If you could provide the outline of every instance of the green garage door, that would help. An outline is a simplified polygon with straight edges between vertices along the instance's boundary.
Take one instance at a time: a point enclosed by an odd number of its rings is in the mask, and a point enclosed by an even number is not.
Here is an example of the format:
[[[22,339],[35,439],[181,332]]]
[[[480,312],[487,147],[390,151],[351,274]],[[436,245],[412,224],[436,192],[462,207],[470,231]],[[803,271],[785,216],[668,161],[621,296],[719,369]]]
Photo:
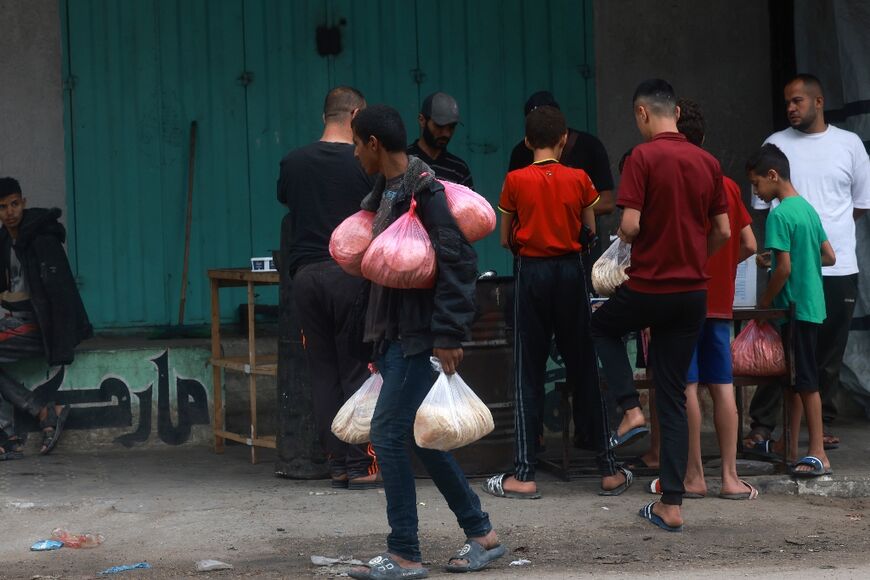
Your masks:
[[[463,119],[450,148],[470,164],[479,190],[495,205],[512,146],[522,137],[522,104],[529,93],[542,88],[554,90],[573,126],[593,130],[594,85],[587,72],[592,59],[590,1],[548,0],[448,0],[435,3],[419,1],[285,0],[62,0],[65,48],[67,151],[70,252],[89,314],[98,328],[171,324],[177,316],[183,255],[189,123],[198,123],[187,323],[205,322],[209,314],[206,268],[248,265],[248,259],[277,249],[282,208],[274,200],[278,163],[286,151],[318,138],[323,95],[332,85],[349,84],[360,88],[370,101],[396,105],[407,122],[411,139],[417,135],[416,115],[423,97],[436,90],[448,91],[458,99]],[[477,244],[482,268],[509,274],[510,261],[493,236]],[[319,56],[315,36],[318,26],[339,27],[343,49],[337,55]],[[222,300],[227,318],[243,296]],[[262,299],[275,303],[275,293],[266,290]]]

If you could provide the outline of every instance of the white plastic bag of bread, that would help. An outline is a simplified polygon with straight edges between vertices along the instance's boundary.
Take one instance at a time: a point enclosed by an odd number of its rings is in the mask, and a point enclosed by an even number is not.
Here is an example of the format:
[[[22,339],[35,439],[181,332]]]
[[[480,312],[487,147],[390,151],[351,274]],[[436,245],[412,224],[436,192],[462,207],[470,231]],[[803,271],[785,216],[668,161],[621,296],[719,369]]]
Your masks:
[[[618,287],[629,278],[625,272],[630,263],[631,244],[626,243],[617,238],[602,254],[592,267],[591,277],[594,291],[601,296],[608,297],[613,295]]]
[[[336,415],[331,426],[331,430],[340,440],[352,444],[358,444],[370,441],[370,434],[371,422],[383,381],[381,373],[373,373],[353,395],[345,402]]]
[[[432,356],[430,360],[435,370],[440,374],[417,411],[414,426],[414,435],[417,445],[424,448],[446,451],[468,445],[490,433],[494,428],[493,418],[489,409],[456,372],[450,376],[443,372],[439,360]]]

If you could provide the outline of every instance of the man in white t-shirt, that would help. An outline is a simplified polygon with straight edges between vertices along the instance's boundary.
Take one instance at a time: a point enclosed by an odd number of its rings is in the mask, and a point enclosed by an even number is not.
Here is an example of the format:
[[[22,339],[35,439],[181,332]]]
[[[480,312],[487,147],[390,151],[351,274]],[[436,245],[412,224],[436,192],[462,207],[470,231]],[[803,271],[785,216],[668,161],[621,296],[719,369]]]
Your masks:
[[[856,299],[858,275],[855,221],[861,218],[870,206],[870,160],[861,139],[855,134],[827,124],[824,119],[824,97],[820,81],[812,75],[800,74],[787,84],[784,91],[788,120],[791,126],[770,136],[765,142],[775,144],[786,154],[791,166],[791,181],[795,188],[817,211],[837,258],[836,265],[822,268],[827,317],[818,334],[817,360],[825,426],[825,449],[836,449],[840,440],[830,432],[830,426],[838,414],[833,398],[839,386],[839,375]],[[766,444],[781,409],[781,390],[777,388],[759,388],[751,404],[752,430],[746,442],[768,452]],[[753,208],[760,210],[770,209],[770,205],[753,196]]]

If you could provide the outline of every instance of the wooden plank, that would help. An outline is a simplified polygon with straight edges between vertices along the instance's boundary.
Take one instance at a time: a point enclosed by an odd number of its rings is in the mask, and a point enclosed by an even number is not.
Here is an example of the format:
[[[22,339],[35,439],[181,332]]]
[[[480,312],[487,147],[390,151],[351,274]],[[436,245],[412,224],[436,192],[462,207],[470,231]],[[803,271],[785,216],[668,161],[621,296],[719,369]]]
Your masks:
[[[271,436],[259,437],[255,439],[231,432],[227,431],[215,432],[225,439],[233,441],[244,445],[276,449],[276,442],[275,437]]]
[[[213,421],[215,436],[215,453],[222,453],[224,449],[224,439],[217,434],[223,430],[222,369],[218,366],[213,366]],[[210,283],[211,299],[211,342],[212,360],[217,359],[221,357],[219,286],[218,280],[212,279]]]
[[[209,363],[218,367],[248,374],[254,374],[266,376],[277,376],[277,355],[259,355],[256,366],[251,366],[247,356],[239,356],[212,358]]]

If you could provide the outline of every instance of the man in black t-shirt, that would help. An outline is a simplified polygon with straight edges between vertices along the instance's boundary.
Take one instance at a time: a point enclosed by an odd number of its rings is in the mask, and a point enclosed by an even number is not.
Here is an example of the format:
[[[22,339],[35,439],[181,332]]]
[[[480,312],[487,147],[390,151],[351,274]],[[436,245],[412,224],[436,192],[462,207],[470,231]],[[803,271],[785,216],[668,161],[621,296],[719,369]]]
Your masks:
[[[447,146],[454,133],[459,120],[458,104],[452,96],[442,92],[437,92],[424,99],[418,121],[422,137],[407,147],[407,154],[416,156],[434,170],[437,178],[449,181],[473,188],[473,179],[468,165],[460,158],[447,151]]]
[[[569,137],[559,162],[566,166],[584,170],[590,177],[601,198],[595,209],[596,215],[609,214],[614,210],[613,182],[608,155],[601,141],[595,136],[569,127]],[[508,171],[524,168],[533,162],[533,154],[522,139],[512,150]],[[560,108],[553,95],[547,91],[539,91],[530,96],[524,107],[525,117],[534,109],[541,106],[550,106]]]
[[[339,440],[331,431],[331,423],[341,406],[362,384],[368,375],[367,366],[351,354],[362,350],[362,334],[357,335],[354,321],[362,319],[368,286],[366,280],[346,274],[330,256],[329,241],[332,231],[346,218],[359,210],[361,200],[369,193],[372,184],[355,159],[350,122],[354,115],[366,105],[363,95],[354,88],[341,86],[328,91],[323,110],[324,130],[319,141],[292,151],[281,161],[277,199],[289,208],[290,236],[287,267],[293,279],[293,298],[304,337],[312,395],[315,427],[321,444],[328,456],[333,488],[365,489],[380,486],[380,477],[371,444],[349,445]]]

